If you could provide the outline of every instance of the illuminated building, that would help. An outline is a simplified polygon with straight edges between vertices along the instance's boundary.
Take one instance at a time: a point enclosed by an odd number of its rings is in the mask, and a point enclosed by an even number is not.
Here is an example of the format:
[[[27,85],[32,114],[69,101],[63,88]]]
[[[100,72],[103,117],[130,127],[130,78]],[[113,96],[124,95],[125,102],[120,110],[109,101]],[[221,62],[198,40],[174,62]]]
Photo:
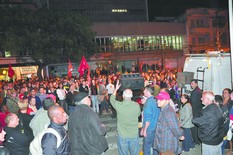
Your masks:
[[[102,0],[100,1],[94,0],[49,0],[48,8],[51,9],[67,9],[77,11],[88,17],[93,22],[146,22],[148,21],[147,0]]]

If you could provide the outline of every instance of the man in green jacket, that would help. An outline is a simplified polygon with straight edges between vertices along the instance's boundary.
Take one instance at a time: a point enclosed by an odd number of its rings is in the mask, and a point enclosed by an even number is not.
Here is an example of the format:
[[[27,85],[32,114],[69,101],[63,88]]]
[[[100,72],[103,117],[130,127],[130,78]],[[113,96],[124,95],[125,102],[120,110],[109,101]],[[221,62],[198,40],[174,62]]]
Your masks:
[[[116,110],[117,114],[117,120],[118,140],[118,147],[119,155],[123,155],[128,154],[129,151],[131,155],[135,155],[139,154],[139,148],[138,121],[138,117],[139,117],[141,113],[140,106],[135,102],[131,100],[133,96],[133,92],[129,89],[125,89],[123,92],[123,101],[117,101],[116,98],[116,93],[117,91],[120,87],[119,81],[117,81],[116,87],[112,95],[111,96],[110,101],[114,109]]]

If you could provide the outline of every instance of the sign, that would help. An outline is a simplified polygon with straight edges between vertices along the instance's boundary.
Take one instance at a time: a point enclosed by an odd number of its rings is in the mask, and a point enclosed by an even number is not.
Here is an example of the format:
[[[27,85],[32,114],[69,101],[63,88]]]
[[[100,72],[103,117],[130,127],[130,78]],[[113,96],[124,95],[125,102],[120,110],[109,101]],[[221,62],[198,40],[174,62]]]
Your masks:
[[[21,74],[33,74],[37,73],[37,68],[34,66],[30,66],[26,67],[20,67],[20,70]]]

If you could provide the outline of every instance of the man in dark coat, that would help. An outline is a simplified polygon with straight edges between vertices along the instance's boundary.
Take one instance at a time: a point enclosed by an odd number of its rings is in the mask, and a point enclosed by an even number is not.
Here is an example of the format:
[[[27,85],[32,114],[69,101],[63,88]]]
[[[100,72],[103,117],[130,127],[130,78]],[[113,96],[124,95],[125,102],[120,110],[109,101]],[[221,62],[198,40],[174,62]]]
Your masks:
[[[6,138],[4,143],[6,147],[10,152],[11,155],[28,155],[29,153],[29,146],[30,142],[27,136],[23,133],[22,132],[17,126],[19,123],[19,119],[17,115],[13,113],[11,113],[7,115],[5,120],[7,125],[5,128],[6,134]]]
[[[52,105],[54,106],[50,106],[48,110],[48,115],[50,119],[51,122],[49,126],[48,125],[48,129],[52,129],[51,128],[55,131],[53,132],[57,132],[60,137],[60,142],[59,139],[54,133],[49,132],[44,134],[41,141],[41,145],[43,153],[43,155],[50,155],[54,154],[59,155],[70,155],[70,149],[68,139],[67,132],[63,126],[64,126],[67,121],[67,115],[63,108],[57,105]]]
[[[191,91],[190,102],[192,106],[193,114],[193,118],[197,117],[202,109],[203,106],[201,101],[202,95],[202,91],[198,86],[198,81],[195,79],[193,79],[190,84],[192,89],[193,89],[192,93]],[[198,135],[197,126],[194,126],[191,130],[193,139],[195,144],[199,145],[200,143],[200,139],[199,141]]]
[[[223,133],[224,120],[222,111],[219,106],[214,103],[215,98],[213,93],[211,92],[207,92],[207,91],[203,93],[202,98],[202,102],[205,107],[201,110],[200,115],[197,116],[193,118],[192,122],[198,127],[198,135],[202,143],[202,155],[218,155],[222,154],[222,150],[221,149],[223,143],[224,131]]]
[[[101,154],[108,149],[108,145],[105,136],[106,131],[106,127],[101,123],[99,118],[97,114],[90,108],[91,102],[90,98],[89,98],[87,93],[83,92],[79,92],[79,93],[75,95],[74,99],[75,103],[77,106],[74,112],[70,114],[68,125],[68,131],[70,143],[71,151],[72,155],[99,155]]]

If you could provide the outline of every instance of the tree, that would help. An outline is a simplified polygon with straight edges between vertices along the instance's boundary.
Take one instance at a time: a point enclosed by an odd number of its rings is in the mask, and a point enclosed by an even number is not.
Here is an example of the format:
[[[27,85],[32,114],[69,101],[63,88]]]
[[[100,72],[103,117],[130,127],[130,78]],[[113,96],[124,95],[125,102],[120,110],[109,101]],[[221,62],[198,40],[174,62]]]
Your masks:
[[[68,62],[68,58],[73,62],[80,61],[83,54],[87,58],[95,52],[94,32],[91,29],[91,24],[88,19],[82,16],[75,11],[61,10],[50,10],[44,9],[35,11],[22,9],[22,8],[10,8],[6,9],[0,9],[0,22],[1,20],[0,29],[0,46],[1,50],[5,51],[6,50],[11,51],[13,55],[18,56],[20,62],[24,58],[21,56],[28,56],[39,66],[38,71],[38,77],[42,80],[41,71],[46,65],[53,63],[59,63]]]

